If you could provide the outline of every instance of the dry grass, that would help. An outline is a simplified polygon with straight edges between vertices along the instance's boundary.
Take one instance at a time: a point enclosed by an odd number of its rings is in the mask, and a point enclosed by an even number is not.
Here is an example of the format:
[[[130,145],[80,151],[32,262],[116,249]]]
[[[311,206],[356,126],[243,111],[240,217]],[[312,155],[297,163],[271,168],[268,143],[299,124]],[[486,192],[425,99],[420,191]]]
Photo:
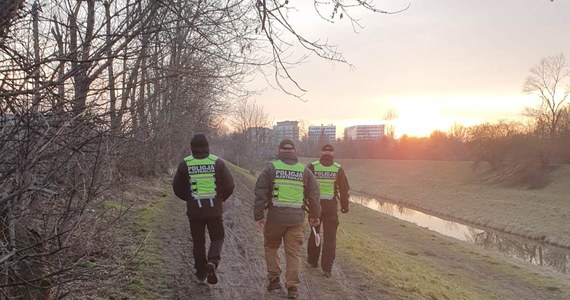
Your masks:
[[[523,236],[561,246],[570,247],[570,176],[570,165],[563,165],[553,171],[551,184],[542,189],[529,189],[494,185],[483,182],[496,175],[486,169],[473,170],[471,162],[425,161],[363,160],[339,160],[346,170],[352,190],[382,198],[442,216],[447,216],[475,224]]]

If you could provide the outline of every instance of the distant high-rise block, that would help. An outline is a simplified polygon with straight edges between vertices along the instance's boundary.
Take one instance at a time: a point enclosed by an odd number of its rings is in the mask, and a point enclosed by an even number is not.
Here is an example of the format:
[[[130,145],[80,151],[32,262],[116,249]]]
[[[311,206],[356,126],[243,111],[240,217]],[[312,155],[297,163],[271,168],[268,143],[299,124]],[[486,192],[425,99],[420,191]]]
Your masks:
[[[345,138],[349,138],[353,140],[379,140],[383,138],[385,134],[385,125],[381,124],[382,125],[360,125],[352,126],[345,128],[344,134]]]
[[[283,121],[277,122],[273,129],[273,138],[274,144],[278,145],[281,140],[286,139],[290,139],[294,141],[299,141],[299,130],[298,121]]]
[[[331,124],[332,125],[309,126],[308,131],[308,139],[311,141],[328,140],[328,142],[334,142],[336,139],[336,126]]]

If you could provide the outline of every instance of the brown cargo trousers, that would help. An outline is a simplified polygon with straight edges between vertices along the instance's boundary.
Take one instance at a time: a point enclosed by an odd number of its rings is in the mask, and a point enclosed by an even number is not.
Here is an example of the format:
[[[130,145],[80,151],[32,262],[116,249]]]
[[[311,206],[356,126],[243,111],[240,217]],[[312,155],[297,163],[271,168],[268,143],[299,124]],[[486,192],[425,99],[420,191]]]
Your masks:
[[[284,242],[284,246],[286,262],[285,271],[285,288],[297,287],[300,283],[299,272],[301,264],[301,249],[303,242],[304,235],[303,224],[295,226],[282,226],[269,223],[265,224],[264,238],[265,258],[266,262],[268,279],[271,281],[279,278],[282,272],[280,266],[280,259],[278,251],[282,241]]]

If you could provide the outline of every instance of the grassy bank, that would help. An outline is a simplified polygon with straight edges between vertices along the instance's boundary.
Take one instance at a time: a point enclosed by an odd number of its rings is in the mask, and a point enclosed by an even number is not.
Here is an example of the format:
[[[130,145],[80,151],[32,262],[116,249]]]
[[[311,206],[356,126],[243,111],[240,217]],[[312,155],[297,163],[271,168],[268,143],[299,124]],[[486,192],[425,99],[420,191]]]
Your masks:
[[[564,165],[555,169],[551,175],[553,181],[543,189],[532,190],[524,188],[508,187],[485,183],[496,174],[482,169],[473,171],[471,162],[420,161],[361,160],[339,160],[346,170],[352,190],[388,200],[442,216],[447,216],[474,224],[483,226],[566,247],[570,247],[570,174],[570,166]]]
[[[165,265],[159,240],[159,234],[156,230],[156,224],[158,219],[166,217],[164,206],[172,197],[172,192],[170,186],[165,178],[148,179],[131,178],[123,192],[117,195],[111,200],[106,203],[107,209],[121,211],[123,215],[123,225],[116,229],[117,238],[120,242],[120,263],[127,269],[122,271],[125,275],[125,282],[119,290],[106,291],[112,298],[123,299],[133,298],[140,299],[160,299],[160,287],[157,283],[164,277]]]
[[[157,276],[159,278],[165,273],[165,269],[164,259],[158,238],[158,234],[155,228],[157,222],[157,218],[162,218],[166,217],[164,207],[167,201],[172,201],[171,191],[170,194],[165,191],[158,197],[146,203],[142,203],[137,209],[135,220],[135,225],[144,236],[144,239],[140,245],[136,255],[137,267],[133,277],[132,283],[135,290],[135,296],[147,299],[155,298],[160,295],[156,285]],[[160,188],[169,187],[166,185],[161,185]]]
[[[570,292],[569,277],[513,261],[509,260],[470,244],[456,241],[403,221],[376,212],[356,204],[351,204],[351,213],[341,216],[338,238],[338,254],[343,264],[348,266],[377,283],[376,287],[378,294],[387,294],[389,299],[568,299]]]

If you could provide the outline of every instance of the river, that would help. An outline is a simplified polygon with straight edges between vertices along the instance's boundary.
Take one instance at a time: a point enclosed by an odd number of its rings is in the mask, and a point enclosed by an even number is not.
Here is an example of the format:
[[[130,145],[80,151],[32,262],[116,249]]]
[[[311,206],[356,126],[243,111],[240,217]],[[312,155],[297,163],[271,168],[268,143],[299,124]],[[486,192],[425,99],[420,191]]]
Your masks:
[[[519,259],[535,265],[546,267],[555,270],[564,274],[570,274],[570,249],[562,248],[539,243],[533,240],[517,237],[512,235],[479,228],[447,220],[412,209],[391,203],[372,197],[361,195],[350,195],[350,201],[357,203],[382,213],[413,223],[417,225],[456,239],[478,245],[486,249],[497,251],[507,256]]]

